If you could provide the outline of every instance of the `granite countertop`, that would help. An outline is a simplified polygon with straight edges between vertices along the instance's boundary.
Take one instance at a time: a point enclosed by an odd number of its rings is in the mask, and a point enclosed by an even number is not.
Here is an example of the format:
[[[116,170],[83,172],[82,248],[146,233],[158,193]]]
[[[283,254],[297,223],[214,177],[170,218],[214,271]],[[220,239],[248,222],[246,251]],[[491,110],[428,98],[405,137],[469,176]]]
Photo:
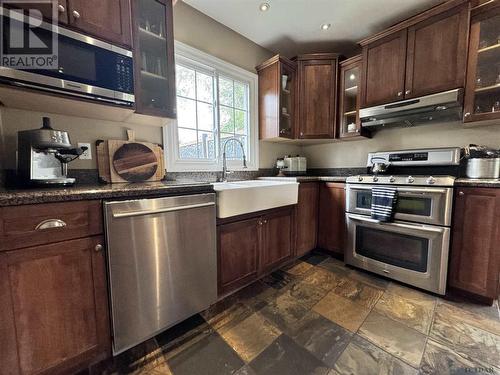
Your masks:
[[[477,187],[496,188],[500,188],[500,179],[477,179],[463,178],[459,178],[455,180],[455,186],[472,187]]]
[[[97,184],[84,184],[67,187],[65,187],[18,189],[0,188],[0,206],[10,206],[54,202],[82,200],[124,198],[130,197],[137,198],[151,196],[179,194],[194,193],[192,194],[201,193],[213,192],[213,186],[208,182],[199,182],[188,180],[177,180],[173,181],[168,181],[137,183]]]
[[[271,180],[285,180],[301,182],[313,182],[317,181],[324,182],[345,182],[347,177],[348,176],[292,176],[288,176],[282,177],[274,176],[272,177],[261,177],[258,179]]]

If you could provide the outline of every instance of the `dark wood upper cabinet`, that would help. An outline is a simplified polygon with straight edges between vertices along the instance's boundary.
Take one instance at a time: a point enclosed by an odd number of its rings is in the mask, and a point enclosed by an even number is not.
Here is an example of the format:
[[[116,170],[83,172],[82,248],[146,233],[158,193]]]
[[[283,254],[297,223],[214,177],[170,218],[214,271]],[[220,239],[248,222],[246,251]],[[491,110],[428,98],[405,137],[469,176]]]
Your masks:
[[[405,98],[410,98],[447,90],[464,87],[466,67],[469,21],[469,4],[462,5],[428,19],[408,28],[408,40],[406,69]]]
[[[498,297],[500,250],[500,189],[476,188],[459,188],[456,193],[452,231],[452,244],[450,254],[450,263],[448,277],[448,284],[452,287],[478,295],[492,301]]]
[[[469,46],[469,50],[467,74],[467,79],[464,104],[464,121],[469,122],[500,119],[500,68],[498,64],[500,60],[500,42],[499,37],[500,31],[500,3],[496,2],[491,2],[472,10]]]
[[[318,247],[335,253],[341,256],[344,256],[344,248],[347,235],[347,231],[345,219],[345,183],[321,183],[319,190],[319,198]]]
[[[363,67],[361,107],[367,107],[394,101],[404,98],[405,70],[406,58],[407,30],[404,29],[363,47]]]
[[[132,5],[132,12],[134,44],[134,78],[136,109],[136,113],[154,116],[176,118],[176,102],[175,69],[173,26],[172,0],[133,0]]]
[[[319,188],[319,182],[302,182],[299,186],[299,190],[298,203],[295,208],[295,247],[297,256],[301,256],[316,248],[317,242],[318,220]]]
[[[302,139],[327,138],[335,138],[335,132],[337,95],[338,55],[329,53],[318,53],[318,54],[297,55],[298,89],[297,102],[298,124],[298,138]]]
[[[295,97],[297,85],[296,82],[296,64],[283,56],[277,55],[256,67],[258,73],[259,87],[259,139],[295,138]]]
[[[264,273],[278,266],[292,257],[292,208],[288,207],[276,211],[265,216],[261,219],[262,233],[262,246],[260,254],[260,272]]]
[[[122,45],[127,47],[131,47],[131,19],[130,0],[67,0],[68,4],[68,16],[70,25],[84,32],[110,42]]]
[[[105,261],[103,251],[96,252],[96,246],[104,243],[102,235],[41,246],[0,253],[0,337],[0,353],[1,373],[18,374],[73,373],[109,356],[111,347],[110,338]]]
[[[45,2],[46,3],[27,2],[25,5],[21,2],[14,3],[16,8],[29,9],[35,9],[41,12],[42,17],[48,20],[53,20],[56,12],[58,23],[65,24],[69,23],[68,22],[67,0],[51,0],[51,3]],[[5,5],[9,5],[8,3]]]

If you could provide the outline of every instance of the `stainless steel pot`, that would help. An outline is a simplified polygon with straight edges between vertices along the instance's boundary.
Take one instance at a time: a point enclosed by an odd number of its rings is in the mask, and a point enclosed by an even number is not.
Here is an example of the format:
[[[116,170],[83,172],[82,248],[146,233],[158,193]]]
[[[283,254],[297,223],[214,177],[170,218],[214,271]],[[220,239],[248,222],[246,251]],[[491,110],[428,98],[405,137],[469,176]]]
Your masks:
[[[376,174],[381,173],[385,173],[388,169],[390,165],[385,158],[379,157],[374,157],[371,159],[372,169],[372,173]],[[375,160],[379,160],[380,161],[375,161]]]
[[[479,179],[500,179],[500,157],[495,158],[472,158],[467,160],[466,173],[467,178]]]

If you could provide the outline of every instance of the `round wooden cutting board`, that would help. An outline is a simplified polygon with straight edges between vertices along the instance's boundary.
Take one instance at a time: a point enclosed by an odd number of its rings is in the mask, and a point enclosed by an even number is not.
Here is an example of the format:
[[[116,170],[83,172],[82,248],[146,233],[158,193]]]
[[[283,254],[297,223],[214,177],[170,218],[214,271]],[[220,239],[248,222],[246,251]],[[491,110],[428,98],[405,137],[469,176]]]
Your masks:
[[[159,163],[155,154],[150,148],[142,144],[132,142],[124,144],[117,149],[113,156],[113,165],[117,174],[124,179],[131,182],[138,182],[147,180],[153,176],[156,173]]]

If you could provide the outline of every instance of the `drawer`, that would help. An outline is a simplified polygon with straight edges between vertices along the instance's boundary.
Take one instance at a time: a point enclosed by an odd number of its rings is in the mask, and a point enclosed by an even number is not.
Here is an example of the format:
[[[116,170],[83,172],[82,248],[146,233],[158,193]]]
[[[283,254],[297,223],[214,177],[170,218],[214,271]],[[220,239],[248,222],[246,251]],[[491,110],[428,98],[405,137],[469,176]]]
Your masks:
[[[0,251],[22,248],[30,246],[47,244],[72,239],[101,234],[103,230],[102,206],[100,201],[79,201],[75,202],[53,203],[7,207],[0,208]]]

